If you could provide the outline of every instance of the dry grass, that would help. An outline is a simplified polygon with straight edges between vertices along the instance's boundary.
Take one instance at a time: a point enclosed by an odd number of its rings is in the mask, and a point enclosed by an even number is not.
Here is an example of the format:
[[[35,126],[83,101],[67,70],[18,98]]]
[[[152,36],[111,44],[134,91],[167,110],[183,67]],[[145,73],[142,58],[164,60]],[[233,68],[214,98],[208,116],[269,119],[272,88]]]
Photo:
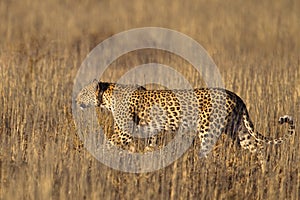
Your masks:
[[[13,1],[0,1],[0,103],[2,107],[0,114],[0,199],[196,199],[300,199],[299,153],[300,149],[299,130],[297,125],[296,136],[285,144],[267,149],[269,174],[263,175],[256,163],[256,157],[246,151],[242,151],[224,136],[208,159],[197,159],[197,145],[169,166],[156,172],[141,174],[129,174],[114,170],[100,163],[87,151],[76,144],[78,140],[71,112],[73,80],[81,63],[90,50],[101,41],[115,33],[137,27],[152,26],[160,26],[177,30],[191,36],[205,47],[218,66],[227,88],[239,94],[244,100],[257,129],[267,136],[277,137],[277,130],[284,131],[286,127],[279,128],[276,123],[279,116],[285,114],[293,115],[298,125],[300,113],[300,18],[298,1],[217,1],[162,2],[158,1],[145,2],[136,0],[123,5],[117,1],[38,1],[28,0],[21,3]],[[135,55],[130,55],[115,62],[124,66],[146,61]],[[182,60],[185,76],[190,76],[196,86],[202,86],[201,77],[193,77]],[[107,74],[106,79],[114,82],[127,67],[116,68],[118,73]],[[169,64],[180,66],[171,60]]]

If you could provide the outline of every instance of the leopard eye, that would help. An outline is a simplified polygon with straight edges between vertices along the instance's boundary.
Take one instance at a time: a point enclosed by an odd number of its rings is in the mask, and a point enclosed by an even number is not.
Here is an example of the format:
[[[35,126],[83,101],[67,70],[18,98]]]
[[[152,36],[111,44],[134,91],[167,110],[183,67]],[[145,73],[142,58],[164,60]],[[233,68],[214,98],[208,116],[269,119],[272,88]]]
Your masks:
[[[81,109],[85,109],[87,106],[85,104],[81,103],[80,106]]]

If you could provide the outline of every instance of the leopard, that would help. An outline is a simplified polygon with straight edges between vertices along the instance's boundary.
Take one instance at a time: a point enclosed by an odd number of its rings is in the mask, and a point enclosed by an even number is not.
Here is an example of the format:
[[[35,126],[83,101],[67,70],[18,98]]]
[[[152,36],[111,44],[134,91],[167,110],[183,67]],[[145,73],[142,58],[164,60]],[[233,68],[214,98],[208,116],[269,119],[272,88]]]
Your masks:
[[[279,124],[288,124],[288,129],[284,136],[277,138],[269,138],[258,132],[254,127],[245,104],[241,98],[235,93],[223,88],[209,88],[148,90],[145,87],[134,84],[124,84],[105,82],[95,80],[86,86],[77,94],[76,103],[82,110],[92,106],[103,108],[111,113],[115,122],[114,127],[114,134],[108,139],[111,144],[134,152],[134,148],[129,148],[135,139],[141,133],[142,137],[150,137],[149,147],[155,147],[155,141],[158,132],[174,132],[178,131],[187,132],[194,132],[200,140],[200,148],[199,157],[206,157],[216,143],[221,134],[227,134],[243,148],[257,154],[262,170],[265,171],[266,165],[264,154],[265,144],[281,144],[295,134],[295,124],[292,116],[288,115],[283,115],[278,119]]]

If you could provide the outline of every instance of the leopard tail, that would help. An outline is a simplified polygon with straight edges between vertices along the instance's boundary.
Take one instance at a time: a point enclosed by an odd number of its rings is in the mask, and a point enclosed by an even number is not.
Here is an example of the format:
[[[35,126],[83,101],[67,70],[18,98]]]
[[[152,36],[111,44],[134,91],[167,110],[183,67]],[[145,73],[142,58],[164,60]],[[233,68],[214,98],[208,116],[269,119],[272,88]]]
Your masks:
[[[287,123],[289,125],[288,130],[284,135],[284,136],[277,138],[268,138],[264,136],[258,132],[254,130],[254,128],[253,124],[250,119],[249,115],[247,111],[246,111],[244,112],[243,113],[243,122],[245,126],[248,130],[250,135],[254,137],[257,141],[262,142],[268,144],[280,144],[282,143],[291,137],[291,136],[295,134],[295,126],[294,121],[292,117],[288,115],[281,116],[278,121],[280,123],[278,124],[283,124]]]

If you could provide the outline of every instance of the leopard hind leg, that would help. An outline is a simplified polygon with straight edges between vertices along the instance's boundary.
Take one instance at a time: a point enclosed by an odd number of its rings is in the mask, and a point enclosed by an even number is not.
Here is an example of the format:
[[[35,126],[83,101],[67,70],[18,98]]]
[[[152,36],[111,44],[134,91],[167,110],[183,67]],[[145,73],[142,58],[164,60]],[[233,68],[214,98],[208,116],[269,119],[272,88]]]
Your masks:
[[[198,132],[198,136],[200,139],[201,143],[201,147],[199,155],[199,157],[207,157],[207,154],[212,150],[216,143],[219,137],[222,133],[224,130],[224,124],[221,123],[221,124],[216,123],[217,119],[216,118],[211,120],[213,121],[211,122],[207,122],[207,124],[204,124],[200,126],[200,131]]]
[[[266,164],[264,144],[260,141],[256,140],[250,133],[249,135],[249,131],[245,126],[241,126],[238,132],[238,140],[241,147],[248,150],[252,153],[254,153],[256,154],[261,166],[262,172],[265,172],[266,170]]]
[[[263,173],[266,171],[266,167],[265,148],[265,142],[263,142],[267,139],[265,137],[254,130],[254,126],[246,110],[243,112],[242,119],[238,131],[238,135],[239,143],[243,149],[248,149],[251,153],[255,153],[260,163],[261,168]]]

